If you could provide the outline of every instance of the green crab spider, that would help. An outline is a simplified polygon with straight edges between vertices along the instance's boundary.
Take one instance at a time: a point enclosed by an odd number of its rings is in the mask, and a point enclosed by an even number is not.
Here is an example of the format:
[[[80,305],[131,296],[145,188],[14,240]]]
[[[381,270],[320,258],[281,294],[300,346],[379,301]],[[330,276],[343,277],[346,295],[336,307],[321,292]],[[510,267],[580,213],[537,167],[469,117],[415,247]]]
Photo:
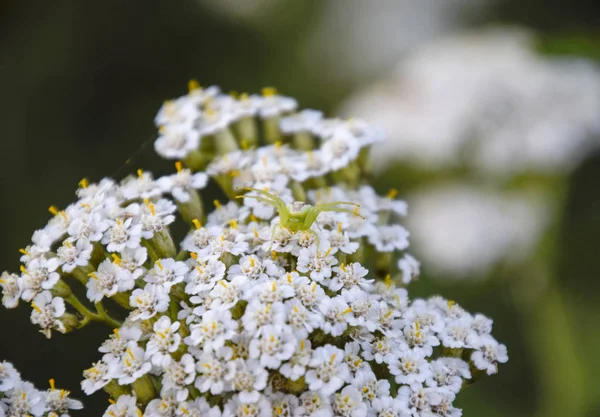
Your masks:
[[[349,213],[364,219],[358,212],[360,205],[355,203],[342,201],[327,203],[319,203],[314,206],[303,202],[297,201],[288,205],[277,196],[260,189],[252,188],[237,188],[245,191],[258,193],[260,195],[247,195],[237,196],[237,198],[251,198],[272,206],[276,208],[280,218],[280,222],[279,226],[294,234],[300,231],[305,231],[313,235],[316,240],[318,249],[319,243],[319,236],[311,227],[321,212],[336,212]],[[273,228],[271,239],[272,241],[276,230]],[[343,207],[345,206],[353,206],[353,209]]]

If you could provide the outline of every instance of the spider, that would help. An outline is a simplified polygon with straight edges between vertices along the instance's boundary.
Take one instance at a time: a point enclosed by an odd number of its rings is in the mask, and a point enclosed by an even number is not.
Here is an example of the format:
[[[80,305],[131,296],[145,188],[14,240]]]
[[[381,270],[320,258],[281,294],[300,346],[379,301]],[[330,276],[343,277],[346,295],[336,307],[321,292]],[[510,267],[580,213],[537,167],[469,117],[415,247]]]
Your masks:
[[[321,212],[340,212],[352,214],[364,219],[358,212],[360,205],[355,203],[342,201],[327,203],[319,203],[314,206],[303,202],[297,201],[288,205],[277,196],[260,189],[245,187],[247,188],[237,188],[246,191],[253,191],[260,195],[246,195],[236,197],[239,198],[251,198],[272,206],[277,209],[280,219],[279,226],[294,234],[300,231],[305,231],[313,235],[317,243],[317,251],[319,246],[319,236],[311,227]],[[276,230],[277,229],[273,228],[271,239],[272,241]],[[346,208],[342,206],[354,206],[354,209]]]

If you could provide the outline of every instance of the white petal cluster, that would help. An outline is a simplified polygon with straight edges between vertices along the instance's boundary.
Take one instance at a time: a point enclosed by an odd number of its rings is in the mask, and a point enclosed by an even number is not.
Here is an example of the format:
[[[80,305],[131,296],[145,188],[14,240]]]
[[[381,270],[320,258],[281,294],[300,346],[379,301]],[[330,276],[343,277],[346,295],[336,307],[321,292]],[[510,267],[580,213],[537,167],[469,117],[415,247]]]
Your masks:
[[[69,398],[69,391],[55,388],[54,384],[54,380],[50,379],[50,389],[46,391],[42,391],[37,389],[29,382],[22,380],[21,376],[11,363],[5,361],[0,363],[0,416],[20,416],[69,417],[69,410],[80,410],[83,406],[82,402]]]
[[[22,275],[2,275],[3,304],[14,308],[20,299],[33,302],[32,320],[49,336],[52,329],[68,332],[93,320],[112,322],[101,303],[108,297],[128,311],[125,320],[99,349],[104,356],[84,373],[82,388],[88,395],[103,388],[116,399],[104,416],[321,417],[412,416],[461,415],[452,405],[465,380],[496,372],[497,364],[507,361],[506,348],[491,337],[491,320],[480,315],[472,316],[453,302],[438,297],[410,300],[403,286],[419,276],[419,262],[406,252],[409,234],[399,221],[408,211],[394,191],[382,197],[360,179],[368,173],[368,147],[382,138],[378,131],[362,122],[325,119],[317,112],[293,113],[295,101],[268,90],[261,96],[224,97],[216,88],[201,89],[192,83],[189,95],[165,104],[156,117],[161,133],[155,147],[162,156],[183,160],[176,163],[177,174],[157,179],[143,170],[119,183],[106,179],[97,184],[82,182],[77,201],[55,215],[46,227],[35,232],[32,245],[24,249]],[[199,191],[212,182],[232,199],[227,203],[215,202],[215,209],[206,216]],[[177,245],[169,227],[176,221],[189,224],[189,231]],[[78,279],[87,288],[85,304],[76,299],[67,283]],[[65,301],[84,317],[65,312]],[[95,304],[95,314],[84,305]]]

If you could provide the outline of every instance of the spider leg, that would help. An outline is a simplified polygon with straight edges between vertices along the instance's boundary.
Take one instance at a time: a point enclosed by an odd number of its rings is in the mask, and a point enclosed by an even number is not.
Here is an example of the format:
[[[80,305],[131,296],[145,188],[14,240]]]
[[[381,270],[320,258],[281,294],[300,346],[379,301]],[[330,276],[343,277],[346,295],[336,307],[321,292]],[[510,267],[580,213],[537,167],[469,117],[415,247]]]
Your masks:
[[[273,243],[275,235],[277,228],[279,228],[281,227],[280,224],[274,224],[271,231],[271,236],[270,241],[271,239],[271,245],[269,249],[269,252],[272,252],[273,248]]]
[[[287,207],[280,201],[278,201],[267,198],[260,196],[250,195],[246,194],[241,196],[236,196],[236,198],[248,198],[257,200],[274,207],[281,213],[281,210],[287,210]]]
[[[302,229],[305,230],[309,230],[311,225],[315,222],[318,216],[322,210],[318,208],[318,204],[317,206],[313,206],[307,213],[305,219],[304,218]]]
[[[309,228],[305,230],[308,233],[314,236],[317,245],[316,250],[316,251],[318,255],[320,244],[320,238],[317,232]]]
[[[243,195],[239,196],[236,196],[237,199],[243,199],[247,198],[250,199],[254,199],[260,201],[264,203],[272,206],[277,207],[276,202],[274,202],[274,201],[260,196],[248,195]]]
[[[335,206],[344,205],[349,205],[353,206],[358,207],[361,205],[356,203],[351,202],[337,201],[338,202],[324,203],[320,203],[315,205],[316,208],[317,206],[324,207]]]
[[[331,207],[329,208],[323,209],[320,211],[338,212],[349,213],[353,215],[357,216],[363,219],[365,219],[365,217],[360,214],[357,210],[357,209],[352,210],[338,207]]]
[[[271,199],[275,201],[282,201],[280,198],[264,190],[256,188],[248,187],[239,187],[236,189],[251,192],[255,192],[263,196],[263,197]]]

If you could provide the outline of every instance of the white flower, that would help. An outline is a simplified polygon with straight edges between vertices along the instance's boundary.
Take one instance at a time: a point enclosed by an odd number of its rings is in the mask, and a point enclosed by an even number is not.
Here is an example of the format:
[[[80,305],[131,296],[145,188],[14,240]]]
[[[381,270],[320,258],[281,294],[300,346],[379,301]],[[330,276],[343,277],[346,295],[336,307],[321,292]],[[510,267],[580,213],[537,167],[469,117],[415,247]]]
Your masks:
[[[147,249],[144,247],[140,247],[136,249],[127,249],[123,250],[120,254],[120,260],[118,264],[120,267],[130,272],[131,273],[131,277],[134,281],[141,276],[144,272],[143,264],[145,263],[148,257]]]
[[[194,128],[197,129],[201,136],[211,135],[225,130],[232,121],[232,114],[229,110],[228,105],[231,98],[226,96],[219,96],[208,103],[204,110],[199,113],[197,118],[194,121]]]
[[[172,175],[163,177],[158,179],[157,182],[163,191],[171,193],[178,202],[187,203],[190,199],[190,190],[201,189],[207,185],[208,181],[208,177],[204,172],[193,173],[188,169],[181,169],[178,164],[178,172]]]
[[[420,262],[410,255],[406,253],[400,260],[399,258],[397,265],[402,274],[402,281],[404,284],[408,284],[419,276],[420,272]]]
[[[251,280],[260,282],[266,280],[270,277],[275,276],[279,274],[279,269],[273,261],[268,259],[262,260],[255,255],[250,255],[248,256],[244,256],[240,259],[239,263],[229,268],[228,275],[234,277],[243,276]]]
[[[220,280],[210,293],[210,295],[215,301],[213,304],[213,308],[222,310],[231,308],[238,302],[246,288],[251,284],[245,276],[239,275],[230,281]]]
[[[296,340],[289,326],[281,325],[279,326],[267,325],[262,327],[259,337],[252,340],[249,346],[249,356],[253,359],[259,359],[262,366],[272,369],[277,369],[281,364],[281,362],[290,358],[295,350]]]
[[[211,408],[207,401],[203,397],[199,397],[192,401],[187,401],[178,405],[176,413],[177,416],[186,417],[221,417],[221,411],[219,407],[215,406]]]
[[[401,350],[403,346],[398,346],[396,341],[385,336],[383,337],[377,337],[372,341],[364,341],[361,345],[363,349],[363,356],[366,360],[370,361],[374,360],[376,363],[380,364],[384,362],[389,364],[393,362],[395,353],[396,354]]]
[[[176,352],[180,345],[181,337],[178,332],[180,326],[180,322],[176,321],[172,323],[168,316],[162,316],[159,320],[154,323],[153,328],[154,332],[147,343],[145,355],[146,359],[150,359],[153,365],[165,369],[169,367],[172,360],[171,353]]]
[[[357,158],[361,148],[360,143],[356,138],[349,134],[341,131],[339,131],[324,142],[321,148],[330,170],[335,171],[344,168]]]
[[[72,272],[76,267],[87,265],[93,249],[92,245],[87,241],[83,239],[78,239],[74,245],[72,238],[64,241],[62,246],[58,248],[57,253],[58,258],[61,260],[62,266],[62,270],[66,272]]]
[[[227,378],[232,385],[233,389],[239,393],[239,401],[247,403],[253,403],[258,401],[260,397],[260,393],[266,387],[269,374],[266,369],[261,366],[258,361],[253,359],[245,360],[238,358],[233,361],[228,363],[228,373]]]
[[[342,264],[338,267],[334,267],[333,270],[335,273],[328,286],[331,291],[338,291],[343,288],[350,289],[356,286],[359,286],[365,290],[369,289],[373,280],[368,280],[363,278],[368,274],[368,270],[357,262],[346,265]]]
[[[508,361],[508,358],[506,346],[498,343],[493,337],[487,335],[481,336],[481,345],[478,350],[472,353],[471,358],[476,368],[480,370],[484,370],[489,375],[495,374],[497,371],[497,363],[504,363]]]
[[[443,387],[448,389],[454,393],[458,393],[461,389],[463,384],[463,379],[470,379],[471,375],[468,364],[459,358],[443,357],[433,361],[430,363],[432,374],[426,381],[427,385],[431,387]]]
[[[402,328],[401,330],[402,321],[398,319],[401,315],[400,311],[393,308],[384,301],[380,301],[380,302],[376,304],[377,310],[377,320],[378,328],[385,336],[390,337],[397,337],[402,334]]]
[[[0,363],[0,392],[6,392],[12,390],[19,381],[21,381],[20,375],[11,363],[4,361]]]
[[[397,383],[402,384],[410,385],[416,382],[418,383],[422,383],[431,376],[432,372],[429,363],[419,354],[414,351],[410,351],[399,352],[396,359],[390,363],[389,369],[391,374],[394,375]]]
[[[395,250],[403,250],[407,248],[409,244],[408,241],[409,233],[405,228],[398,224],[390,225],[377,226],[376,233],[369,235],[369,242],[374,245],[378,252],[392,252]]]
[[[188,234],[181,244],[182,249],[191,252],[197,253],[201,253],[204,249],[208,247],[211,242],[212,237],[213,237],[208,228],[198,227],[196,229]]]
[[[140,212],[135,214],[139,219],[139,224],[142,226],[141,235],[144,239],[152,239],[154,235],[166,229],[168,225],[175,221],[175,216],[171,214],[176,211],[176,206],[170,201],[165,199],[161,199],[154,203],[152,203],[146,199],[143,206],[136,204],[130,205],[127,209],[133,212]]]
[[[322,325],[324,319],[320,315],[309,310],[297,299],[294,298],[285,302],[285,307],[287,315],[287,320],[294,334],[299,340],[307,338],[309,334]]]
[[[347,365],[344,361],[345,352],[331,345],[327,344],[314,350],[309,365],[312,369],[307,372],[305,378],[310,390],[317,391],[323,395],[328,396],[334,393],[350,380],[350,373]]]
[[[367,404],[362,400],[361,393],[355,388],[351,386],[346,386],[341,392],[334,394],[332,403],[334,411],[337,415],[345,417],[366,417],[367,413]]]
[[[326,396],[318,392],[306,391],[299,396],[299,407],[297,411],[297,417],[330,417],[334,415],[329,400],[329,396]]]
[[[101,242],[102,244],[107,245],[106,247],[109,252],[122,252],[125,248],[136,249],[140,245],[142,229],[142,224],[132,224],[133,220],[130,218],[124,221],[120,219],[109,222],[110,226],[105,232]]]
[[[440,403],[431,406],[432,411],[438,415],[442,415],[448,417],[462,417],[462,410],[458,409],[452,405],[456,397],[455,393],[447,389],[442,388],[438,388],[437,393],[440,397]]]
[[[98,350],[99,352],[112,354],[114,356],[119,356],[126,350],[127,346],[130,341],[138,342],[142,335],[142,331],[138,326],[134,325],[126,326],[128,325],[124,325],[118,329],[114,329],[112,334],[109,339],[105,340]]]
[[[0,280],[0,285],[2,288],[2,303],[5,308],[11,309],[17,307],[20,299],[22,290],[21,287],[21,281],[19,277],[15,274],[10,274],[6,271],[1,274]]]
[[[342,229],[342,224],[341,221],[338,225],[337,232],[331,232],[327,233],[327,237],[329,244],[333,249],[337,249],[342,252],[348,254],[352,254],[356,252],[360,246],[358,242],[352,241],[348,233]]]
[[[238,256],[245,254],[248,250],[249,246],[247,242],[243,241],[244,236],[233,229],[227,229],[226,231],[218,236],[211,238],[209,246],[198,251],[199,255],[209,254],[218,257],[225,253],[229,253],[233,255]]]
[[[416,352],[418,352],[424,356],[431,356],[434,346],[438,346],[440,343],[438,338],[427,330],[421,329],[419,323],[416,322],[406,326],[405,327],[403,332],[407,345]]]
[[[320,282],[327,278],[330,278],[332,274],[332,266],[338,263],[337,259],[332,254],[336,252],[329,249],[326,252],[318,251],[316,247],[312,246],[313,247],[301,249],[298,256],[297,268],[298,272],[309,273],[311,279],[317,282]]]
[[[190,152],[197,149],[199,147],[200,141],[199,133],[185,125],[173,125],[165,125],[160,135],[154,143],[154,148],[159,155],[167,159],[183,159]]]
[[[191,354],[184,354],[180,360],[181,361],[172,361],[165,369],[163,376],[163,391],[173,393],[177,401],[181,402],[186,400],[189,394],[189,390],[185,387],[195,381],[195,362]]]
[[[196,257],[196,259],[190,262],[191,272],[187,274],[185,280],[186,284],[185,291],[187,294],[194,295],[204,291],[211,290],[224,276],[226,267],[224,263],[216,259],[201,260]]]
[[[47,253],[54,242],[54,240],[46,231],[42,229],[43,230],[36,230],[33,234],[31,238],[33,245],[29,246],[27,250],[24,251],[24,257],[21,258],[21,262],[27,263],[31,260],[40,256],[45,253]]]
[[[233,151],[212,160],[212,162],[207,166],[206,171],[207,174],[214,177],[219,176],[235,176],[242,170],[247,167],[251,160],[250,153],[246,151]],[[215,215],[219,216],[221,215],[214,212],[210,214],[215,218]],[[232,202],[234,206],[238,205]],[[212,221],[209,216],[209,221]]]
[[[314,309],[320,306],[323,300],[327,300],[328,298],[325,294],[324,289],[320,285],[315,282],[311,282],[308,278],[304,277],[300,277],[297,281],[298,283],[298,287],[296,292],[296,296],[302,303],[306,308],[310,309]]]
[[[294,417],[296,413],[297,408],[299,404],[299,399],[294,395],[277,392],[270,395],[269,398],[271,401],[272,409],[272,413],[273,417]]]
[[[493,320],[490,319],[481,314],[476,314],[474,318],[471,323],[471,328],[480,336],[485,335],[489,335],[492,330]]]
[[[355,326],[366,328],[371,332],[377,330],[377,312],[373,305],[373,300],[370,294],[355,286],[349,290],[345,289],[342,290],[342,295],[348,304],[352,314],[348,313],[344,315],[347,321],[350,326]]]
[[[39,416],[43,416],[46,408],[43,394],[35,389],[31,383],[19,381],[4,401],[8,406],[6,412],[7,416],[25,416],[29,415],[37,417]]]
[[[376,414],[376,417],[409,417],[410,415],[404,405],[402,401],[397,398],[393,398],[389,396],[382,397],[376,398],[372,401],[372,406]]]
[[[259,114],[260,118],[268,118],[278,116],[284,113],[288,113],[294,111],[297,106],[296,100],[292,98],[279,95],[277,93],[274,89],[270,88],[263,89],[263,96],[260,101]]]
[[[309,109],[305,109],[291,116],[283,117],[280,121],[280,125],[281,131],[285,134],[291,134],[299,132],[308,132],[312,131],[314,127],[323,117],[323,113],[320,111]]]
[[[360,369],[356,374],[353,380],[351,381],[351,385],[360,392],[364,401],[369,403],[378,398],[386,397],[390,395],[390,383],[385,380],[378,380],[372,370]]]
[[[420,328],[425,331],[431,331],[435,333],[439,333],[443,331],[445,324],[440,313],[435,308],[431,308],[424,300],[418,299],[412,301],[411,306],[404,310],[402,316],[405,322],[410,323],[418,323]]]
[[[352,375],[355,375],[357,371],[364,368],[368,368],[369,366],[359,355],[361,349],[359,342],[350,342],[345,344],[344,351],[345,349],[345,355],[344,360],[348,367]]]
[[[151,284],[147,284],[143,289],[135,289],[129,299],[130,306],[136,309],[129,316],[131,320],[146,320],[154,316],[158,313],[164,312],[167,310],[169,302],[169,297],[164,288],[164,287]]]
[[[110,382],[111,378],[108,374],[108,367],[106,363],[102,361],[99,361],[90,368],[84,370],[83,375],[85,379],[82,381],[81,386],[82,389],[86,395],[90,395],[95,392],[101,389],[105,386]]]
[[[424,388],[417,384],[410,386],[404,385],[399,388],[397,399],[402,405],[402,409],[406,409],[410,416],[424,416],[431,415],[431,407],[438,405],[442,402],[442,398],[439,394],[436,389],[430,388]]]
[[[54,380],[50,380],[51,389],[47,391],[45,400],[46,404],[46,412],[49,412],[49,416],[69,417],[69,409],[78,410],[83,408],[82,402],[69,398],[70,392],[63,389],[54,389]]]
[[[305,374],[308,365],[312,356],[311,344],[309,340],[305,339],[299,340],[295,350],[290,359],[282,365],[279,371],[282,375],[291,380],[295,381]]]
[[[168,293],[173,285],[183,282],[185,276],[189,270],[188,266],[184,262],[176,261],[170,258],[162,259],[156,261],[153,268],[149,270],[147,274],[144,278],[146,282],[157,285],[162,286],[165,290]]]
[[[196,368],[198,375],[195,381],[195,386],[202,392],[209,392],[213,395],[218,395],[231,389],[231,383],[228,379],[228,373],[232,370],[228,368],[232,364],[231,359],[233,355],[233,350],[229,347],[223,347],[213,351],[205,351],[201,354],[196,363]]]
[[[122,268],[108,259],[106,259],[98,265],[98,270],[89,274],[90,278],[86,283],[87,291],[86,295],[89,300],[93,302],[97,302],[101,301],[103,297],[111,297],[118,292],[122,292],[130,290],[134,287],[134,280],[130,272]]]
[[[336,296],[338,297],[330,298],[326,297],[320,302],[318,307],[320,312],[323,314],[324,321],[321,325],[322,330],[326,333],[334,337],[341,336],[348,326],[348,315],[352,315],[352,310],[342,296]]]
[[[254,96],[250,96],[244,93],[239,96],[239,99],[233,102],[230,110],[232,114],[232,120],[237,121],[243,119],[252,117],[256,115],[260,107],[263,100],[262,97]]]
[[[109,368],[108,372],[112,378],[118,379],[119,385],[127,385],[132,383],[150,371],[152,367],[151,363],[144,359],[145,355],[144,349],[138,346],[136,342],[130,340],[125,351],[121,356],[121,358],[109,362]]]
[[[171,417],[175,416],[178,408],[179,403],[177,401],[172,395],[166,393],[160,397],[162,398],[156,398],[151,401],[146,407],[144,411],[143,417]]]
[[[191,332],[190,336],[185,339],[186,344],[193,346],[200,346],[203,350],[207,352],[212,350],[217,351],[223,348],[226,340],[231,340],[238,330],[238,323],[231,318],[231,312],[228,310],[216,311],[210,310],[203,315],[200,323],[190,326]]]
[[[544,210],[550,202],[546,196],[528,191],[492,192],[485,188],[461,183],[446,183],[418,191],[411,199],[412,215],[407,218],[407,225],[411,231],[412,240],[423,261],[429,269],[446,278],[463,279],[467,277],[480,278],[498,264],[522,262],[530,256],[541,236],[548,225],[550,215]]]
[[[438,310],[442,315],[443,320],[447,323],[456,320],[466,317],[470,317],[470,314],[463,308],[452,300],[448,300],[440,296],[433,296],[427,300],[427,304],[431,307]]]
[[[471,328],[472,318],[468,317],[464,317],[446,324],[445,327],[439,336],[443,346],[450,348],[477,348],[480,342],[477,333]]]
[[[263,395],[256,401],[250,403],[244,402],[241,400],[239,395],[234,395],[225,405],[222,417],[272,417],[272,408],[269,400]]]
[[[71,222],[67,230],[68,234],[72,237],[78,240],[87,240],[91,242],[101,241],[104,233],[109,227],[109,223],[99,212],[92,212],[92,213],[80,215]]]
[[[136,401],[136,397],[130,395],[124,394],[119,397],[115,403],[110,405],[107,409],[103,415],[103,417],[139,417],[141,412],[137,406]]]
[[[249,288],[246,294],[246,298],[253,297],[257,297],[261,302],[268,303],[272,303],[285,300],[294,296],[294,288],[288,283],[278,284],[278,281],[274,279],[269,280],[261,283],[262,284],[255,285]]]
[[[161,191],[156,182],[153,178],[151,173],[138,170],[138,177],[128,177],[123,180],[119,188],[119,191],[126,200],[145,199],[150,199],[161,195]]]
[[[39,257],[32,260],[28,263],[27,268],[23,267],[20,269],[23,273],[22,278],[22,288],[23,290],[21,296],[24,301],[30,302],[37,294],[43,290],[51,290],[61,277],[56,270],[60,264],[60,260],[57,258],[46,259],[42,257]]]
[[[49,291],[43,291],[35,297],[32,303],[31,322],[40,326],[41,328],[41,332],[48,338],[50,338],[52,329],[56,329],[64,334],[66,330],[64,325],[60,319],[65,313],[65,307],[64,300],[60,297],[53,297]]]
[[[252,335],[263,331],[264,326],[270,325],[280,327],[284,325],[286,320],[286,311],[284,306],[281,302],[271,303],[263,303],[257,300],[252,300],[246,307],[244,314],[241,319],[244,329],[247,333]]]

